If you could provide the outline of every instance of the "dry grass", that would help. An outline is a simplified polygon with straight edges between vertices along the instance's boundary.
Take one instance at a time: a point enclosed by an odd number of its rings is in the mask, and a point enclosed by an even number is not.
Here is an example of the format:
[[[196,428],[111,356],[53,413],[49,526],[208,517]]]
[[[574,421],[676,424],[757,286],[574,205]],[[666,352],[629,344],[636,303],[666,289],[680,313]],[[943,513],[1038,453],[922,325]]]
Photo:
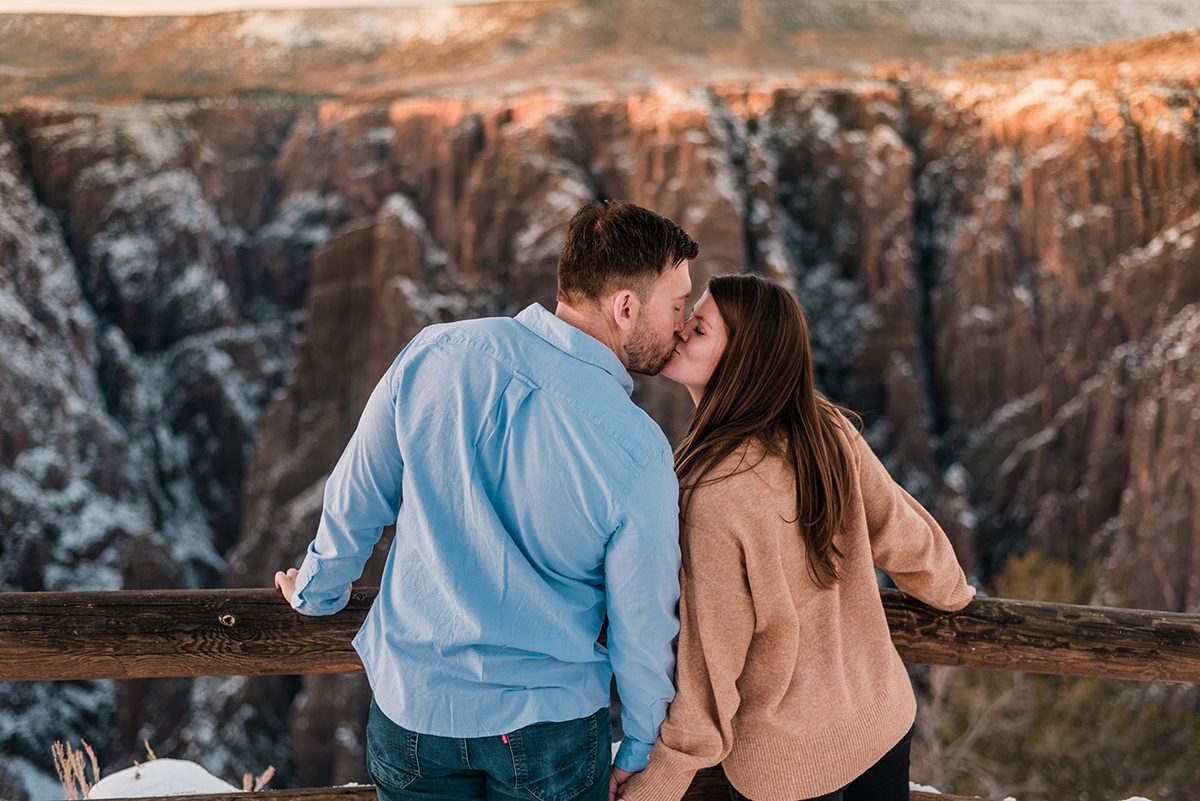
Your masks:
[[[85,798],[100,777],[100,771],[95,753],[86,741],[82,741],[82,750],[76,750],[68,743],[64,745],[61,741],[55,741],[52,750],[57,776],[62,784],[68,801],[76,801],[81,798]],[[86,767],[90,764],[92,777],[89,782],[86,773]],[[87,758],[85,763],[85,753]]]
[[[243,791],[250,792],[258,792],[264,789],[273,777],[275,773],[274,766],[268,766],[259,776],[254,777],[249,773],[243,774],[242,787]]]

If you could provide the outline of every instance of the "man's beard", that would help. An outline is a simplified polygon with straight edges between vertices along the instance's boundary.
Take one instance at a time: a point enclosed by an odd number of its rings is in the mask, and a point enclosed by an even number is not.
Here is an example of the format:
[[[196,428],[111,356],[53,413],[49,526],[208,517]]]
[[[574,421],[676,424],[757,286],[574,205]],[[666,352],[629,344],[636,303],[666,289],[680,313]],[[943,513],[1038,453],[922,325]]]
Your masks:
[[[675,344],[674,335],[662,342],[658,341],[649,326],[642,323],[640,316],[624,346],[627,363],[627,369],[631,372],[647,375],[658,375],[671,357]]]

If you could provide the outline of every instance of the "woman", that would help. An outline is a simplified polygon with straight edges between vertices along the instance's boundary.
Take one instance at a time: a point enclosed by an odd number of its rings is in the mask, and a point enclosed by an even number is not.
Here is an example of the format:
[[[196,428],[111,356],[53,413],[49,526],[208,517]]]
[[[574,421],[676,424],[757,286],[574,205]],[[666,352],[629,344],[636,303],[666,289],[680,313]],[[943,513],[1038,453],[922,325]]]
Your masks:
[[[908,676],[891,640],[876,582],[875,564],[887,571],[901,589],[942,610],[962,609],[974,595],[944,534],[927,512],[894,482],[841,410],[815,390],[808,329],[800,305],[783,289],[756,276],[722,276],[711,279],[662,374],[687,387],[697,407],[675,458],[681,486],[681,593],[676,693],[647,768],[623,784],[621,798],[638,801],[681,798],[699,769],[722,763],[736,799],[760,801],[908,799],[908,748],[917,707]]]

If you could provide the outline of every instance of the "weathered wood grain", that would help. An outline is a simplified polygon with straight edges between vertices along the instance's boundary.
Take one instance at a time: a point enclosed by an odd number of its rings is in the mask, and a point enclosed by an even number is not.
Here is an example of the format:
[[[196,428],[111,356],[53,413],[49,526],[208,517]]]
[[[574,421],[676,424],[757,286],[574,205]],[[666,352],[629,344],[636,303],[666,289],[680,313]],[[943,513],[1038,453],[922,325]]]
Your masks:
[[[119,592],[0,593],[0,680],[58,680],[88,678],[138,678],[209,675],[254,675],[359,672],[362,666],[350,644],[375,596],[375,590],[354,591],[346,611],[322,618],[301,616],[290,609],[276,590],[256,590],[182,590]]]
[[[894,644],[905,662],[973,668],[1146,681],[1200,684],[1200,615],[980,598],[958,613],[946,613],[935,610],[900,592],[884,591],[884,605]]]
[[[256,675],[354,672],[363,669],[350,644],[374,597],[375,589],[355,589],[348,608],[335,616],[316,618],[296,615],[273,589],[50,593],[0,593],[0,680],[51,680],[218,675]],[[975,668],[1200,684],[1200,615],[1051,604],[980,598],[959,613],[938,612],[899,592],[884,591],[884,604],[894,641],[902,657],[909,662]]]

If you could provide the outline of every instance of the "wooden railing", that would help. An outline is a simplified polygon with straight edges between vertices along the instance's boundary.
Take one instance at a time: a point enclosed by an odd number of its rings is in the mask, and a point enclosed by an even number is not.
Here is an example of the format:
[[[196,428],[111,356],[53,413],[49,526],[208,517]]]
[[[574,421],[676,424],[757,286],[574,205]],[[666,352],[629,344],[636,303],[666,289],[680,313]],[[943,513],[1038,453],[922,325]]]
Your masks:
[[[15,681],[361,672],[362,666],[350,643],[377,592],[373,589],[355,589],[346,610],[329,617],[303,617],[289,609],[276,591],[247,589],[46,593],[0,593],[0,680]],[[1200,615],[1029,602],[982,598],[956,613],[940,612],[896,591],[882,592],[894,644],[906,662],[971,668],[1200,684]],[[369,801],[375,797],[371,786],[237,794],[237,801]],[[727,798],[727,786],[718,768],[700,773],[686,798],[695,800]],[[912,799],[952,801],[954,797],[912,793]],[[226,801],[226,796],[194,796],[193,801]]]
[[[42,593],[0,593],[0,680],[10,681],[171,677],[210,675],[267,675],[360,672],[362,665],[350,644],[375,596],[374,589],[355,589],[346,610],[328,617],[305,617],[292,612],[274,589]],[[962,611],[951,613],[937,611],[899,592],[884,590],[882,594],[894,644],[907,662],[974,668],[1182,683],[1200,683],[1200,615],[978,598]]]

